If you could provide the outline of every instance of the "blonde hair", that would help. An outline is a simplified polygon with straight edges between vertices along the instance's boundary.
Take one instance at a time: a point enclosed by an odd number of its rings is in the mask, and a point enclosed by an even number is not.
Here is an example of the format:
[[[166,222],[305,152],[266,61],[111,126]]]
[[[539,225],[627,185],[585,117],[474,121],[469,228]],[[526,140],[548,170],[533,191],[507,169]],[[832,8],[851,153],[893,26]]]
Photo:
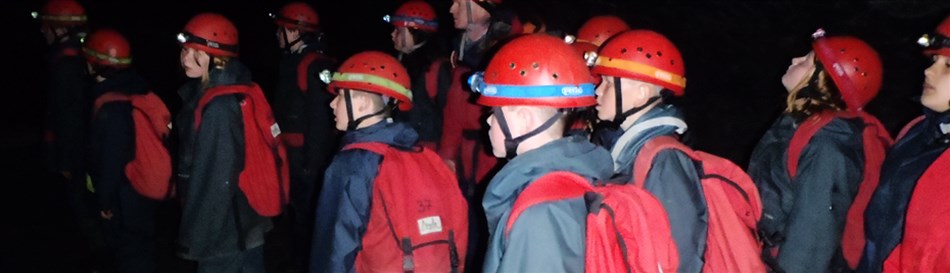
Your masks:
[[[811,77],[803,78],[788,95],[786,101],[787,105],[785,112],[802,119],[817,113],[828,110],[839,111],[846,108],[839,90],[822,67],[820,63],[816,63],[815,70]]]

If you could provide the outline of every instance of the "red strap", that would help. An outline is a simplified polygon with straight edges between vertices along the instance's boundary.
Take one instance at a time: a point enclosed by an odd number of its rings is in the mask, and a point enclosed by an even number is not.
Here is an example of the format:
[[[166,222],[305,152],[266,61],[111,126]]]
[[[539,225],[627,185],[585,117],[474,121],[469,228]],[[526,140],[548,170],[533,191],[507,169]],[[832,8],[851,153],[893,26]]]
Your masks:
[[[893,141],[883,125],[877,119],[863,111],[826,111],[813,116],[801,123],[790,141],[789,148],[787,155],[788,171],[790,179],[796,177],[800,155],[811,139],[818,131],[837,117],[846,119],[855,118],[861,118],[865,124],[863,134],[865,146],[872,143],[869,138],[876,137],[887,146],[891,145]]]
[[[314,61],[325,56],[315,52],[306,53],[298,65],[297,70],[297,84],[302,93],[306,94],[308,90],[309,68],[310,64]]]
[[[75,48],[64,48],[62,51],[62,55],[65,56],[70,56],[70,57],[79,55],[79,50]]]
[[[209,103],[216,97],[224,95],[242,95],[244,99],[250,99],[252,103],[261,101],[266,102],[266,100],[263,96],[263,93],[259,91],[260,87],[255,83],[244,85],[230,85],[218,86],[207,90],[205,95],[200,98],[198,105],[195,110],[195,115],[194,128],[197,129],[201,123],[202,115],[201,115],[205,107]],[[259,92],[254,92],[255,88]]]
[[[370,151],[381,155],[385,155],[390,151],[391,147],[387,144],[380,142],[359,142],[345,145],[342,150],[360,149]]]
[[[917,117],[904,126],[899,133],[895,139],[895,141],[902,139],[912,128],[921,122],[925,119],[925,115],[920,115],[922,116]]]
[[[589,181],[579,175],[565,171],[556,171],[547,174],[535,180],[523,190],[517,198],[512,208],[512,212],[509,216],[505,230],[505,236],[507,237],[515,222],[522,212],[528,208],[541,203],[550,202],[579,197],[583,196],[586,192],[594,190]]]
[[[440,71],[443,65],[446,61],[443,57],[432,62],[428,70],[425,75],[426,86],[426,90],[428,94],[430,99],[435,100],[438,94],[439,80]]]
[[[696,153],[691,149],[680,142],[675,137],[669,136],[658,136],[648,141],[639,151],[635,160],[633,172],[634,186],[643,187],[647,175],[652,167],[654,159],[659,152],[666,149],[674,149],[679,150],[694,160],[701,160]]]
[[[305,138],[304,140],[304,135],[301,133],[282,133],[279,137],[284,144],[290,147],[302,147],[304,144]]]
[[[93,115],[96,115],[103,105],[114,102],[127,102],[131,101],[131,97],[128,95],[120,92],[114,91],[110,91],[112,92],[107,92],[101,95],[95,100],[94,104]]]

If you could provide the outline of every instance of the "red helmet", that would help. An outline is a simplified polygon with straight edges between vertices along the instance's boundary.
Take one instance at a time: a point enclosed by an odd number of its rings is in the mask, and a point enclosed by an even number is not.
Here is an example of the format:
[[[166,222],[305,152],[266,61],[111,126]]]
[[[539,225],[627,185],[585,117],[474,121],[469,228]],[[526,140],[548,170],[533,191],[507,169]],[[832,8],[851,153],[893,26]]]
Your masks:
[[[618,34],[601,47],[598,54],[591,54],[593,66],[592,73],[596,74],[634,79],[658,85],[672,91],[675,96],[682,96],[686,85],[685,68],[681,54],[674,44],[661,34],[648,30],[632,30]]]
[[[423,30],[429,32],[436,32],[438,28],[437,14],[430,4],[422,0],[411,0],[399,6],[393,15],[387,15],[384,20],[391,23],[396,27],[404,27]]]
[[[484,72],[477,73],[468,80],[474,91],[481,93],[477,103],[488,106],[527,105],[547,106],[559,108],[575,108],[595,105],[593,78],[583,60],[577,57],[576,52],[561,39],[543,34],[531,34],[518,37],[501,47],[491,60]]]
[[[937,26],[935,33],[923,35],[918,41],[921,46],[925,47],[924,53],[928,55],[939,54],[939,55],[950,56],[950,15]]]
[[[305,31],[315,31],[319,24],[319,18],[317,12],[312,7],[305,3],[301,2],[291,2],[284,6],[277,15],[271,14],[272,17],[278,25],[291,29],[299,29]]]
[[[43,22],[52,26],[62,27],[77,26],[84,25],[87,20],[85,9],[77,2],[73,0],[52,0],[47,2],[39,12],[33,12],[33,17],[42,20]]]
[[[131,62],[130,46],[126,39],[117,31],[110,29],[103,29],[97,31],[86,37],[82,49],[83,54],[88,62],[92,64],[121,68],[129,66]]]
[[[815,39],[812,45],[817,60],[822,64],[826,71],[840,91],[849,110],[859,110],[877,94],[882,84],[882,66],[876,51],[865,42],[855,37],[841,36],[825,38],[822,29],[814,35]]]
[[[584,42],[592,44],[598,47],[602,45],[609,38],[619,33],[631,29],[620,17],[605,15],[603,16],[595,16],[588,20],[578,31],[577,42]]]
[[[238,55],[238,32],[235,26],[225,17],[219,14],[213,13],[203,13],[195,16],[187,23],[182,33],[178,33],[178,40],[183,46],[206,52],[213,55],[228,57],[233,57]]]
[[[341,64],[338,73],[332,73],[332,77],[328,79],[328,71],[324,72],[321,76],[325,81],[329,80],[328,90],[334,95],[340,89],[350,89],[376,93],[392,97],[398,101],[400,110],[406,111],[412,108],[412,97],[409,74],[398,60],[388,54],[377,51],[366,51],[354,55]]]

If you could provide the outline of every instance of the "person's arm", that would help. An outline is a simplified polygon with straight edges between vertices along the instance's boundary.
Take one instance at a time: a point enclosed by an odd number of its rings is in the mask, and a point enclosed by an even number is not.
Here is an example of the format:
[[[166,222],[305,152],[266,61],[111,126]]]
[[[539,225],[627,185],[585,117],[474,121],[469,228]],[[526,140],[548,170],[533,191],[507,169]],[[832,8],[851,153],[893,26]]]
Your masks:
[[[703,267],[703,259],[705,251],[708,225],[708,213],[704,196],[696,168],[693,162],[688,156],[677,150],[666,150],[658,153],[653,161],[653,165],[644,183],[644,188],[653,195],[661,202],[669,217],[672,235],[679,254],[679,272],[700,272]]]
[[[857,190],[856,186],[862,177],[863,164],[859,158],[863,158],[859,148],[852,147],[856,143],[848,143],[848,140],[827,138],[816,133],[799,158],[799,166],[797,176],[791,182],[796,191],[795,201],[789,214],[785,231],[785,242],[781,245],[778,260],[781,267],[788,273],[809,272],[828,272],[833,258],[838,250],[848,210]]]
[[[135,147],[133,120],[131,114],[132,108],[129,103],[110,103],[103,106],[100,110],[92,127],[94,131],[92,141],[96,156],[92,168],[92,180],[100,211],[110,211],[117,208],[118,198],[118,193],[122,183],[127,183],[125,165],[131,160]]]

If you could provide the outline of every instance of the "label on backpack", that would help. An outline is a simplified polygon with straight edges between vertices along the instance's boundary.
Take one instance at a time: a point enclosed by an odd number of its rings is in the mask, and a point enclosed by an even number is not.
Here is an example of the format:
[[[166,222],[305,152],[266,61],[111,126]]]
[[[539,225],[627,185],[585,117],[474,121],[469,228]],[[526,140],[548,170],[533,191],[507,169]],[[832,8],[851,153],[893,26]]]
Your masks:
[[[272,135],[272,137],[276,138],[279,134],[280,136],[281,131],[277,123],[275,123],[269,127]]]
[[[417,220],[420,235],[425,235],[431,233],[442,232],[442,222],[440,216],[433,216],[429,217],[423,218]]]

